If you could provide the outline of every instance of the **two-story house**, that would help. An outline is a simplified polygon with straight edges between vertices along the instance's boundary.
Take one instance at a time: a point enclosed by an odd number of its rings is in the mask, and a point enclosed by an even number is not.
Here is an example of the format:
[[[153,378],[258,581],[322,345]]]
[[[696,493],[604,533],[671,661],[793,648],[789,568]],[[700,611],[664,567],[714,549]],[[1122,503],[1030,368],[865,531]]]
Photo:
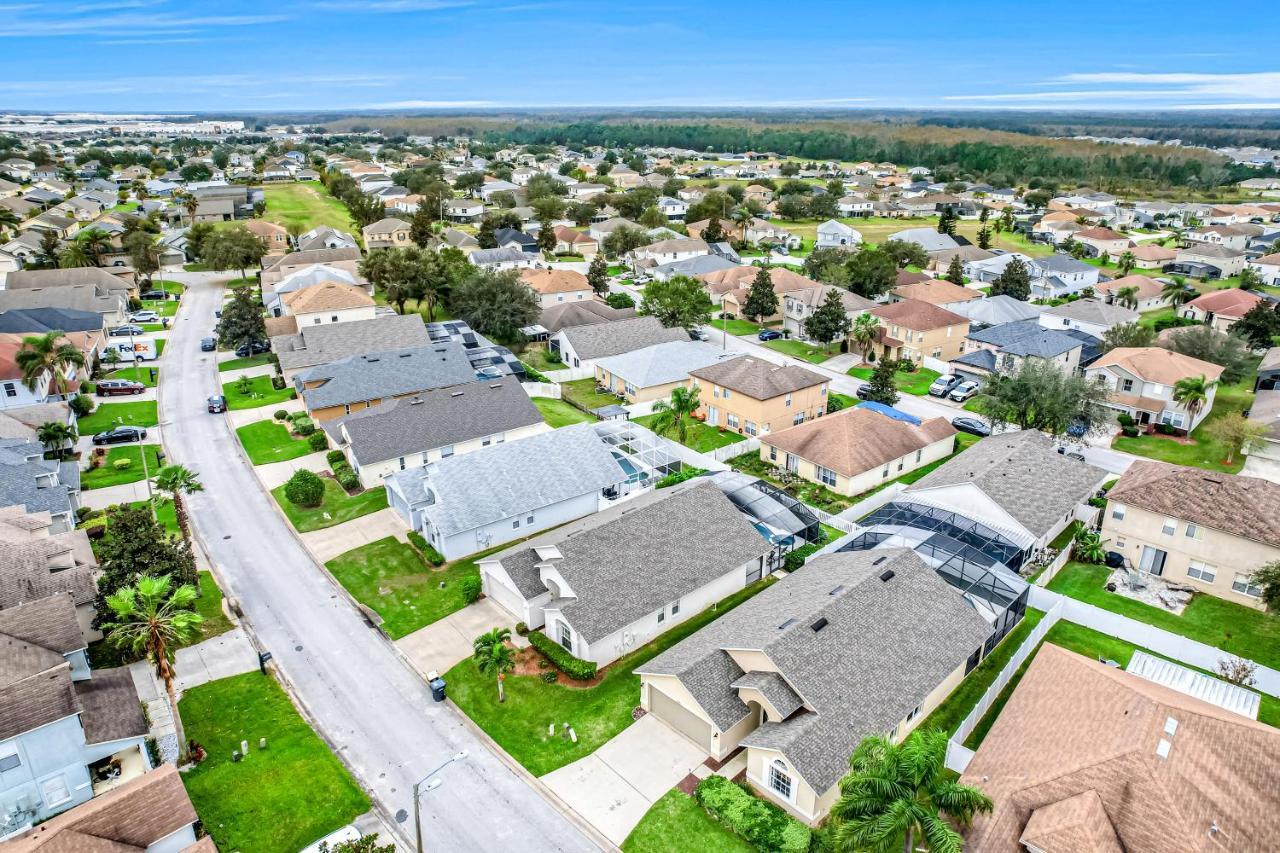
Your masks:
[[[285,292],[281,295],[280,305],[284,315],[295,320],[294,332],[299,328],[327,324],[375,319],[376,313],[376,303],[363,286],[329,280],[313,286]]]
[[[836,292],[847,315],[851,321],[859,315],[876,307],[876,303],[850,291],[845,288],[823,285],[816,288],[806,287],[785,292],[781,298],[783,321],[783,329],[790,337],[802,340],[808,340],[808,336],[805,332],[805,322],[826,300],[831,292]]]
[[[1109,493],[1101,530],[1111,549],[1123,555],[1134,568],[1227,600],[1253,607],[1261,607],[1261,589],[1252,580],[1253,571],[1280,558],[1280,531],[1275,522],[1280,516],[1280,485],[1260,478],[1208,471],[1141,459],[1130,466]]]
[[[919,364],[925,357],[946,361],[963,353],[965,337],[969,327],[968,319],[939,306],[913,299],[908,299],[875,308],[867,312],[881,320],[877,345],[880,358],[908,359]]]
[[[462,343],[446,341],[423,347],[367,353],[328,363],[297,374],[293,382],[310,416],[320,422],[374,407],[387,400],[417,394],[431,389],[466,385],[479,380]]]
[[[1031,280],[1030,285],[1031,297],[1045,300],[1065,297],[1096,286],[1099,281],[1099,268],[1065,255],[1054,254],[1045,257],[1033,258],[1030,263]]]
[[[394,217],[387,217],[365,226],[362,230],[366,251],[381,248],[404,248],[414,245],[410,235],[410,223],[406,220]]]
[[[79,506],[80,479],[78,466],[75,461],[44,460],[45,447],[23,438],[0,438],[0,507],[21,506],[29,513],[48,512],[50,517],[50,533],[61,533],[75,528],[75,511]]]
[[[48,511],[29,511],[22,505],[0,506],[0,611],[58,594],[70,595],[85,642],[101,639],[101,632],[91,626],[96,614],[93,605],[97,591],[96,577],[97,563],[85,530],[54,529],[54,520]]]
[[[750,356],[739,356],[723,360],[689,371],[688,386],[699,390],[699,408],[697,414],[710,426],[722,427],[749,435],[764,435],[821,417],[826,410],[829,381],[821,375],[797,365],[781,365]]]
[[[1043,328],[1064,331],[1077,331],[1101,339],[1108,330],[1116,326],[1134,323],[1139,320],[1139,313],[1127,307],[1095,299],[1079,299],[1046,309],[1039,317],[1039,323]]]
[[[1019,371],[1023,362],[1029,359],[1051,364],[1068,375],[1074,373],[1080,365],[1085,344],[1080,338],[1065,331],[1040,327],[1036,319],[1028,319],[979,328],[968,333],[963,354],[950,360],[952,372],[963,377],[980,381],[994,373],[1011,374]]]
[[[538,295],[540,307],[544,309],[568,302],[590,300],[595,293],[583,273],[567,269],[526,269],[520,271],[520,279]]]
[[[1190,433],[1211,412],[1216,394],[1216,386],[1211,386],[1202,405],[1193,413],[1184,405],[1173,400],[1173,389],[1178,381],[1187,378],[1202,377],[1210,382],[1219,379],[1224,369],[1220,366],[1158,347],[1116,348],[1105,354],[1084,370],[1087,378],[1103,381],[1111,392],[1107,404],[1110,408],[1126,413],[1142,425],[1164,424]]]

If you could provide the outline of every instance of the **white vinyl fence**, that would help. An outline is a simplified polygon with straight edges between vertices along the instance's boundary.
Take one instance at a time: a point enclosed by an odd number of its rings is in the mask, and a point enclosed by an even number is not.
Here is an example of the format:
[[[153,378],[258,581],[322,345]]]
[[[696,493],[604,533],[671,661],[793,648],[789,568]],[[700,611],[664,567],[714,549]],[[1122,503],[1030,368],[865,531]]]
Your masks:
[[[745,440],[717,448],[705,455],[709,455],[717,461],[724,462],[734,457],[751,452],[758,453],[761,443],[759,437],[749,437]]]
[[[524,382],[520,384],[530,398],[537,397],[557,399],[562,399],[562,390],[560,385],[556,383]]]
[[[594,376],[594,368],[588,367],[567,367],[562,369],[547,371],[542,371],[543,375],[553,382],[562,382],[571,381],[588,378]]]

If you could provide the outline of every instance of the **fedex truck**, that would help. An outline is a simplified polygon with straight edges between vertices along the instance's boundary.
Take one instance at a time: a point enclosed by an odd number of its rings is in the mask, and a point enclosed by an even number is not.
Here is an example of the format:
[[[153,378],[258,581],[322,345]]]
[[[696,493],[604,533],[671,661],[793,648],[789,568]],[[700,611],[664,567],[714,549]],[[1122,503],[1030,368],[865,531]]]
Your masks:
[[[107,348],[118,352],[121,363],[127,363],[135,361],[151,361],[158,358],[158,349],[154,338],[146,337],[130,337],[128,338],[115,338],[109,339]]]

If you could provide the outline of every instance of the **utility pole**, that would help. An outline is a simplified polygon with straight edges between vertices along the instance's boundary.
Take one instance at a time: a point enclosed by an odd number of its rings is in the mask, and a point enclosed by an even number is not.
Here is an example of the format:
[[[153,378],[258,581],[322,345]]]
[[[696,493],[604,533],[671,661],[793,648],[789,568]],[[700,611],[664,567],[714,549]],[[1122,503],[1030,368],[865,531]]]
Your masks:
[[[468,752],[464,750],[453,756],[430,772],[413,786],[415,835],[415,853],[422,853],[423,848],[422,841],[422,833],[420,819],[420,789],[426,782],[450,764],[467,758]],[[426,791],[434,790],[442,784],[442,780],[436,779],[425,786]]]

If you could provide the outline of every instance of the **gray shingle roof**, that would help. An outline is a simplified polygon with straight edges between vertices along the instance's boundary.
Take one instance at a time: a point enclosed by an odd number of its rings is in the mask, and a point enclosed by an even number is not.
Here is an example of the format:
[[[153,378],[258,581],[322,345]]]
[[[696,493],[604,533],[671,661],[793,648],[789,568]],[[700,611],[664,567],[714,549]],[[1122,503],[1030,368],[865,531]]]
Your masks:
[[[735,680],[730,686],[735,689],[754,689],[762,694],[784,719],[803,707],[803,700],[789,685],[782,674],[776,672],[752,671]]]
[[[682,329],[670,329],[663,327],[656,317],[646,316],[604,323],[599,323],[569,328],[562,331],[563,336],[567,339],[580,359],[591,360],[633,351],[645,347],[672,341],[688,341],[688,334]]]
[[[303,384],[320,380],[325,384],[299,391],[309,410],[370,400],[381,399],[422,391],[475,382],[476,376],[464,347],[457,342],[443,342],[429,346],[372,352],[335,361],[297,374],[293,381],[301,389]]]
[[[1038,307],[1006,295],[1002,294],[985,298],[950,304],[947,308],[955,313],[969,318],[973,323],[990,326],[1022,320],[1037,318],[1042,309]]]
[[[627,474],[595,431],[593,423],[574,425],[432,462],[420,468],[398,472],[389,478],[407,495],[426,497],[426,488],[433,492],[434,502],[424,508],[424,515],[446,536],[545,507],[576,496],[595,492],[626,480]]]
[[[430,342],[422,317],[417,314],[381,316],[371,319],[304,327],[298,334],[272,337],[272,350],[277,354],[282,369],[293,370],[324,364],[363,353],[382,352],[398,349],[429,346]]]
[[[723,731],[748,713],[734,686],[745,675],[723,648],[761,650],[807,707],[781,722],[766,723],[742,740],[743,745],[780,750],[817,792],[825,792],[847,771],[849,755],[864,736],[889,732],[990,636],[990,626],[966,601],[911,550],[897,549],[825,554],[639,668],[638,673],[676,676]],[[879,578],[889,569],[895,573],[887,583]],[[812,628],[823,617],[828,621],[819,631]]]
[[[906,496],[934,488],[971,482],[1036,537],[1044,535],[1067,513],[1090,496],[1107,475],[1106,470],[1058,454],[1053,440],[1037,430],[1022,430],[985,438],[930,473],[907,489]]]
[[[724,350],[699,341],[689,341],[686,333],[683,340],[672,341],[601,359],[597,363],[598,367],[639,388],[645,388],[683,381],[694,371],[730,357]]]
[[[344,428],[356,459],[362,466],[544,422],[542,415],[514,377],[505,377],[499,381],[470,384],[428,391],[410,398],[401,398],[327,422],[324,427],[331,435],[340,436]]]
[[[1047,316],[1066,318],[1094,324],[1109,326],[1134,322],[1139,318],[1138,312],[1117,304],[1108,304],[1096,299],[1081,299],[1048,309],[1043,313]]]
[[[1081,341],[1061,331],[1045,329],[1034,318],[989,327],[969,334],[969,340],[998,346],[1002,351],[1018,356],[1032,356],[1047,359],[1054,358],[1081,346]]]
[[[771,546],[714,483],[696,480],[680,486],[653,492],[501,553],[497,558],[506,569],[508,557],[522,555],[507,572],[518,571],[526,576],[516,582],[522,591],[536,588],[539,595],[547,589],[537,578],[535,548],[556,545],[563,558],[553,563],[577,597],[561,600],[560,610],[576,631],[592,643],[772,550]]]
[[[147,735],[148,728],[128,666],[116,668],[94,670],[91,680],[75,682],[75,690],[81,709],[81,719],[87,744],[102,743]]]
[[[0,439],[0,506],[23,505],[28,512],[47,511],[54,515],[71,512],[70,488],[59,481],[60,465],[55,461],[43,460],[44,447],[21,439]],[[55,476],[53,485],[41,485],[41,479],[51,473]]]

